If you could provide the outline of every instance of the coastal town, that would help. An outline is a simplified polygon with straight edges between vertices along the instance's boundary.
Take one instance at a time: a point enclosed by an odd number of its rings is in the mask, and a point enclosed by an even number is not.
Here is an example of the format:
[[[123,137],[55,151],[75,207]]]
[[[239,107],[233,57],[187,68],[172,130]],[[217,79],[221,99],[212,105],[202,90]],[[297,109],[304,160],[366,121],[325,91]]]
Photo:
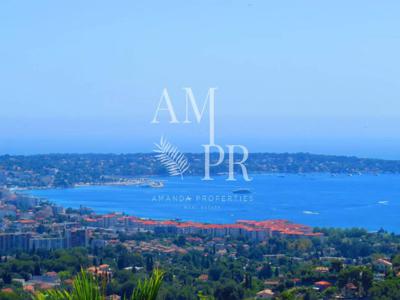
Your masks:
[[[400,237],[381,232],[373,235],[364,231],[356,229],[346,231],[319,229],[283,220],[238,220],[233,224],[211,224],[186,221],[144,219],[118,212],[99,215],[88,207],[65,208],[50,202],[3,188],[0,192],[0,278],[0,300],[5,295],[15,295],[15,299],[24,299],[41,291],[69,287],[75,274],[82,268],[88,273],[100,278],[106,278],[110,285],[107,294],[109,299],[120,299],[124,295],[131,293],[138,280],[155,268],[161,268],[166,271],[166,283],[161,290],[162,299],[291,299],[290,294],[299,297],[294,299],[328,299],[364,299],[368,295],[379,294],[381,286],[400,277]]]
[[[282,220],[253,221],[249,220],[239,220],[234,224],[211,224],[192,222],[181,222],[169,220],[155,220],[143,219],[117,212],[108,214],[96,214],[90,208],[82,207],[78,209],[69,209],[29,196],[8,191],[4,188],[1,192],[0,215],[2,217],[0,239],[0,253],[7,253],[18,250],[28,251],[41,249],[50,250],[78,247],[106,245],[110,242],[111,235],[123,232],[129,234],[150,232],[156,234],[193,235],[204,235],[210,237],[218,237],[247,238],[253,241],[264,241],[274,236],[311,237],[320,237],[322,233],[315,233],[311,227]]]

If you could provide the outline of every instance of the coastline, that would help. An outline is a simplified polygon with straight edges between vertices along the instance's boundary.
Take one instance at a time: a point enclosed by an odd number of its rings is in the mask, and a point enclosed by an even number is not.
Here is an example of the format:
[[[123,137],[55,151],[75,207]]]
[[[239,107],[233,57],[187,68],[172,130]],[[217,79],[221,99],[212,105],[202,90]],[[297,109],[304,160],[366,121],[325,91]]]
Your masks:
[[[183,184],[181,180],[167,177],[154,180],[168,180],[168,184],[163,188],[158,189],[146,188],[119,188],[115,185],[105,186],[101,184],[83,186],[83,189],[40,189],[31,193],[23,191],[23,195],[31,195],[47,199],[62,206],[77,208],[81,205],[93,208],[95,212],[103,214],[115,211],[122,211],[130,215],[161,220],[179,219],[183,220],[227,224],[239,219],[251,219],[260,220],[269,218],[274,219],[280,218],[303,224],[319,227],[351,228],[358,227],[373,232],[383,228],[388,231],[399,233],[397,219],[395,213],[399,206],[397,199],[398,190],[394,184],[400,177],[392,174],[377,177],[373,175],[353,176],[342,175],[333,177],[328,173],[315,173],[305,176],[286,174],[284,178],[274,174],[264,174],[255,177],[255,181],[248,187],[253,193],[249,195],[235,195],[243,197],[230,200],[226,198],[234,195],[231,191],[242,187],[240,183],[226,184],[223,176],[219,177],[210,185],[199,181],[200,177],[185,177]],[[254,197],[247,202],[245,196]],[[363,218],[369,214],[372,218]],[[193,199],[186,202],[188,197]]]
[[[69,188],[73,189],[81,187],[100,186],[138,186],[156,188],[160,188],[164,187],[165,180],[156,180],[145,177],[140,177],[138,178],[117,181],[99,182],[77,183],[70,186],[39,186],[17,187],[13,187],[7,188],[8,190],[18,192],[18,191],[35,190],[62,189]]]

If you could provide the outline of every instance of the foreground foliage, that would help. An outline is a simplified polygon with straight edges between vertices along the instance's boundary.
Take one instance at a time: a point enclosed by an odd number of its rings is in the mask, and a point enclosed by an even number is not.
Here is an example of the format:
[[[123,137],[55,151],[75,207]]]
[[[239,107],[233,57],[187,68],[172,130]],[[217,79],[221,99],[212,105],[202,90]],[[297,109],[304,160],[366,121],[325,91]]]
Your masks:
[[[118,295],[125,299],[151,299],[155,297],[151,290],[157,290],[158,299],[173,300],[227,300],[252,299],[259,292],[265,289],[271,289],[277,299],[332,299],[337,296],[365,298],[376,300],[400,299],[400,236],[381,231],[373,233],[360,229],[326,229],[315,229],[324,233],[324,238],[288,238],[276,236],[260,242],[237,238],[216,239],[205,236],[177,236],[173,234],[136,233],[132,235],[121,233],[118,238],[120,243],[99,248],[78,248],[48,251],[38,250],[28,253],[16,252],[14,256],[4,255],[0,258],[0,300],[27,300],[31,296],[16,279],[25,280],[27,285],[34,276],[46,276],[46,272],[56,272],[61,284],[68,284],[75,274],[81,277],[81,268],[87,269],[93,266],[108,265],[112,275],[104,282],[91,282],[88,286],[95,286],[94,290],[86,289],[84,285],[79,285],[79,280],[67,290],[43,294],[41,299],[86,299],[77,297],[87,291],[92,299],[104,299],[104,295]],[[150,284],[146,279],[156,266],[165,271],[161,288],[151,288],[158,285],[157,280]],[[314,284],[319,281],[328,281],[332,286],[323,290],[316,290]],[[381,257],[393,263],[390,267],[376,264]],[[176,249],[180,251],[160,251],[160,249]],[[80,282],[88,282],[91,277]]]
[[[52,290],[37,294],[33,299],[37,300],[106,300],[105,291],[106,282],[104,281],[100,282],[93,276],[87,273],[83,270],[81,270],[80,274],[76,276],[73,282],[73,286],[71,291],[65,290]],[[150,278],[140,282],[133,292],[132,297],[124,299],[137,300],[156,300],[163,279],[164,273],[156,268]]]

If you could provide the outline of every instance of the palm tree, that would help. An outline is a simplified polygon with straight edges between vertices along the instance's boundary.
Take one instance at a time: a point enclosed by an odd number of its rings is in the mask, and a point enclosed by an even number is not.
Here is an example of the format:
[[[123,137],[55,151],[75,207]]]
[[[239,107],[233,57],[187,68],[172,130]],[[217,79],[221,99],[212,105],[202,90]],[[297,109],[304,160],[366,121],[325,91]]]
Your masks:
[[[62,290],[50,290],[36,295],[33,299],[36,300],[105,300],[106,296],[104,291],[106,282],[104,280],[101,288],[98,280],[94,276],[90,275],[83,270],[78,274],[73,282],[72,291]],[[131,296],[130,300],[156,300],[164,275],[163,271],[156,269],[152,273],[151,277],[143,281],[139,281],[138,285]],[[125,300],[129,300],[126,297]]]

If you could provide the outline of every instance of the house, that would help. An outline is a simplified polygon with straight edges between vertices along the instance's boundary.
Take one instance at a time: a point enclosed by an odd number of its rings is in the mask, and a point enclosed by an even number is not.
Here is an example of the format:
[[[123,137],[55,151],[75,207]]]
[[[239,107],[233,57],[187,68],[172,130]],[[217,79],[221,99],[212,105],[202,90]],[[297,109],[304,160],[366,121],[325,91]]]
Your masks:
[[[39,286],[41,290],[42,289],[49,289],[46,287],[53,288],[58,286],[61,284],[61,280],[56,272],[48,272],[40,276],[33,276],[32,279],[26,282],[26,285]]]
[[[204,282],[208,281],[209,277],[207,274],[203,274],[198,277],[199,280]]]
[[[109,280],[111,279],[112,275],[112,271],[109,265],[105,264],[103,264],[97,267],[95,266],[88,267],[87,271],[95,276]]]
[[[32,295],[35,291],[35,289],[33,285],[24,285],[23,288],[24,291],[30,293],[32,293]]]
[[[350,299],[358,297],[357,296],[358,288],[352,283],[347,283],[344,289],[344,293],[345,297]]]
[[[314,283],[314,289],[319,290],[317,291],[322,291],[332,286],[333,285],[329,282],[325,281],[319,281]]]
[[[266,280],[265,282],[264,280],[264,285],[271,288],[274,288],[280,285],[280,282],[277,280]]]
[[[316,272],[321,273],[327,273],[329,272],[329,268],[328,267],[320,266],[321,267],[316,267],[315,270]]]
[[[4,288],[0,290],[2,291],[0,292],[7,293],[14,293],[14,290],[11,288]]]
[[[375,268],[380,272],[385,272],[385,273],[390,269],[392,268],[392,263],[389,261],[385,259],[381,258],[378,258],[374,263]]]
[[[302,280],[299,278],[293,278],[292,281],[294,285],[295,286],[296,286],[301,283]]]
[[[274,296],[275,295],[273,291],[269,289],[265,289],[261,291],[256,294],[256,299],[272,299]]]

